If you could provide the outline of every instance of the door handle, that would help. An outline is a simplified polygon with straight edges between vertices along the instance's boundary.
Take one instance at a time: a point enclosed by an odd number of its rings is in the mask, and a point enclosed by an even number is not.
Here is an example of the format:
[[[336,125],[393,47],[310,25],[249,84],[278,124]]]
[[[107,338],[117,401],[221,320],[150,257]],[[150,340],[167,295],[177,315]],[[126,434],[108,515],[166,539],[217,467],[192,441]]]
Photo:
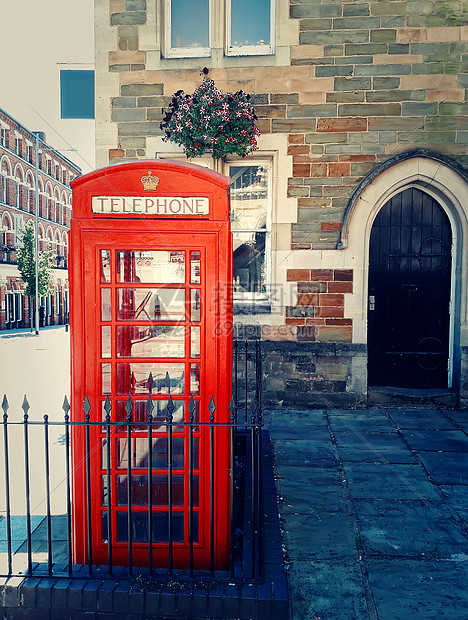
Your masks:
[[[374,295],[370,295],[369,298],[369,311],[374,311],[375,309],[375,297]]]

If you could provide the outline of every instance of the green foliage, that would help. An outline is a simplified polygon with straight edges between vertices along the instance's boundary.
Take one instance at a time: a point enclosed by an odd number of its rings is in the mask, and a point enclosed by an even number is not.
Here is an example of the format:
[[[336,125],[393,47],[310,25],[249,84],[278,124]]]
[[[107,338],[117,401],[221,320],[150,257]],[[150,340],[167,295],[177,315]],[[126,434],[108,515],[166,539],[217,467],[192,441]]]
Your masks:
[[[22,239],[23,246],[17,250],[17,258],[18,266],[22,279],[25,284],[25,294],[32,297],[36,296],[36,278],[35,271],[36,267],[35,258],[35,242],[34,225],[31,219],[25,226]],[[38,260],[38,293],[41,298],[49,294],[52,271],[53,252],[49,251],[39,251]]]

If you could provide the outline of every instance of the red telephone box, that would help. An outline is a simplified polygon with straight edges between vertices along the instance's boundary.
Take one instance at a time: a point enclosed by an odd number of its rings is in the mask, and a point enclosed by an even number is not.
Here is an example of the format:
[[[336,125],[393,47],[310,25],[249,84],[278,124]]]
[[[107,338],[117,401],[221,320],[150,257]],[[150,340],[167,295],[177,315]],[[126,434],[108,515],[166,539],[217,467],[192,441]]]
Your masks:
[[[74,562],[88,563],[90,549],[94,565],[108,562],[108,535],[110,531],[113,564],[128,565],[130,539],[132,565],[146,566],[151,560],[154,566],[188,567],[191,556],[194,568],[209,568],[214,559],[215,568],[225,568],[229,557],[229,436],[227,427],[215,428],[214,461],[210,446],[209,403],[212,395],[216,406],[215,423],[228,423],[231,391],[232,361],[232,242],[229,219],[229,178],[195,165],[157,160],[147,160],[106,167],[74,180],[70,246],[72,374],[72,422],[84,421],[83,401],[87,395],[90,406],[89,426],[75,425],[72,446],[73,474]],[[150,435],[147,422],[148,397],[154,408]],[[173,404],[171,429],[167,423],[169,398]],[[110,406],[112,427],[104,422]],[[188,425],[191,397],[193,414],[192,426]],[[151,530],[152,560],[148,554]],[[130,419],[130,426],[116,424]]]

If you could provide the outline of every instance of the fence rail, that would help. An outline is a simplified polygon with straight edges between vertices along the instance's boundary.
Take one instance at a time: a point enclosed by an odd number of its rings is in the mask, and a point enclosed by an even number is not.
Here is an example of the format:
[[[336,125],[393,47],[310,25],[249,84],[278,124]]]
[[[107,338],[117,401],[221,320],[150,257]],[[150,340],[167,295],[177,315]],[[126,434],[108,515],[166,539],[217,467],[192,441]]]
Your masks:
[[[204,412],[197,410],[192,396],[182,416],[175,417],[176,404],[170,395],[163,410],[154,415],[155,400],[139,401],[138,409],[129,395],[125,405],[126,417],[119,420],[108,397],[98,420],[86,396],[83,404],[84,420],[72,422],[67,396],[63,404],[63,419],[54,420],[45,414],[41,420],[30,419],[30,404],[25,395],[22,407],[22,419],[15,419],[5,394],[1,407],[3,411],[3,459],[5,540],[0,542],[0,576],[47,574],[54,577],[83,575],[83,570],[91,577],[103,578],[103,569],[93,562],[93,543],[97,535],[92,513],[92,485],[94,450],[103,450],[99,476],[103,480],[102,501],[102,525],[108,536],[102,543],[107,545],[107,576],[115,578],[123,564],[114,561],[116,506],[112,476],[117,477],[111,463],[112,441],[117,435],[127,442],[126,467],[118,472],[126,476],[126,489],[120,495],[117,512],[126,524],[126,533],[120,541],[127,549],[126,573],[131,576],[143,567],[134,565],[135,548],[142,549],[147,544],[146,574],[173,577],[190,579],[202,575],[218,581],[249,582],[262,580],[264,551],[263,532],[261,433],[262,426],[261,381],[262,376],[260,342],[234,343],[233,393],[227,421],[220,422],[213,396]],[[215,527],[218,509],[215,480],[218,474],[216,457],[217,437],[220,432],[228,433],[230,446],[229,481],[230,506],[229,511],[229,564],[226,571],[215,570]],[[73,564],[72,552],[73,544],[72,467],[71,446],[77,431],[84,435],[84,453],[78,466],[84,468],[86,512],[87,566]],[[182,574],[174,560],[174,552],[179,541],[175,526],[181,507],[175,498],[180,472],[176,461],[177,439],[186,437],[188,468],[183,481],[188,484],[188,504],[183,509],[188,518],[189,566]],[[46,529],[45,562],[36,562],[33,516],[30,494],[38,488],[31,489],[31,474],[40,466],[37,450],[42,451],[45,514],[42,523]],[[25,542],[22,547],[26,560],[19,570],[15,564],[19,549],[13,538],[12,484],[18,494],[19,476],[11,468],[12,450],[18,460],[21,449],[24,471]],[[209,566],[201,572],[194,567],[194,550],[197,540],[195,514],[200,511],[198,482],[202,474],[209,481],[206,517],[209,521]],[[53,529],[54,515],[51,507],[52,471],[57,479],[57,466],[65,464],[59,477],[64,480],[66,535],[65,550],[57,555],[54,549]],[[133,463],[132,445],[136,434],[146,445],[145,477],[141,475],[142,467]],[[209,471],[202,472],[196,454],[195,442],[203,433],[207,438]],[[154,503],[160,489],[156,489],[155,472],[164,469],[167,504],[163,510]],[[154,438],[167,437],[167,466],[163,468],[154,453]],[[143,489],[147,486],[145,500],[135,496],[132,476],[136,468]],[[154,565],[163,541],[168,550],[168,563],[164,570]],[[167,539],[162,540],[157,530],[161,523],[155,516],[167,515]],[[61,430],[59,446],[51,442],[50,435]],[[102,437],[98,444],[92,440],[97,436]]]

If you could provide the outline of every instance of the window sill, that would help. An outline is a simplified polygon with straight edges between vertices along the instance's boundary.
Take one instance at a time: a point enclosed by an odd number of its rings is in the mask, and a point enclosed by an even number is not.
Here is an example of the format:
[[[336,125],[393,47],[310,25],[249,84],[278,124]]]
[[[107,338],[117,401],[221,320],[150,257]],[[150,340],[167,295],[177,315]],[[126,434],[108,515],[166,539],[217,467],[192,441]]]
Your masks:
[[[253,301],[244,302],[234,301],[233,308],[233,315],[248,315],[267,314],[271,314],[271,302],[267,300],[261,300],[263,301],[251,302]]]

